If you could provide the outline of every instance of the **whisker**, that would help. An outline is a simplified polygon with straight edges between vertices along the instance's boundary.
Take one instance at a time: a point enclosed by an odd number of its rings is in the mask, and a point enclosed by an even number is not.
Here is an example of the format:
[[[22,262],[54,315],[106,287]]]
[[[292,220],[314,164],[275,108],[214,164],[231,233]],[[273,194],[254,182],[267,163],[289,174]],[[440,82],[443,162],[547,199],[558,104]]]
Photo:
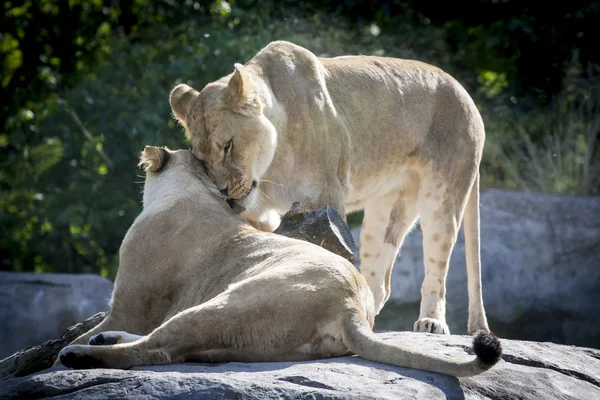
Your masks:
[[[279,184],[269,180],[261,179],[260,178],[259,182],[265,182],[273,184],[279,186],[283,186],[283,184]]]
[[[271,200],[269,196],[264,193],[263,191],[259,190],[258,189],[258,193],[263,196],[267,198],[270,201]]]

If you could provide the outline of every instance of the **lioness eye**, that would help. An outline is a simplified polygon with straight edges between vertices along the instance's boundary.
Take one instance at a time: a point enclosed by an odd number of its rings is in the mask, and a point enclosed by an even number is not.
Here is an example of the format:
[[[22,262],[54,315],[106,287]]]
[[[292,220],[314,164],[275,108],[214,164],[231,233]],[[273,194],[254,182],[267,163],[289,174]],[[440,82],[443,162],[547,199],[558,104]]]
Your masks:
[[[226,156],[229,152],[231,150],[232,144],[232,140],[230,140],[226,145],[224,148],[224,155]]]

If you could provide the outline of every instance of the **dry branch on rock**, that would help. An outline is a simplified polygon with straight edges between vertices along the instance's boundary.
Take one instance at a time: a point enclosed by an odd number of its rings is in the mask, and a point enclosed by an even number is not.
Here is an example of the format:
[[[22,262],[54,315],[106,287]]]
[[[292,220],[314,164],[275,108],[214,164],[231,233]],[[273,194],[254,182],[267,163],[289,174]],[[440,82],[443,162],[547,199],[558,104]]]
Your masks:
[[[96,326],[106,318],[108,312],[100,312],[80,323],[78,323],[66,329],[59,339],[48,341],[42,344],[24,349],[0,361],[0,380],[15,377],[25,376],[42,370],[51,367],[55,360],[59,351],[78,337]]]

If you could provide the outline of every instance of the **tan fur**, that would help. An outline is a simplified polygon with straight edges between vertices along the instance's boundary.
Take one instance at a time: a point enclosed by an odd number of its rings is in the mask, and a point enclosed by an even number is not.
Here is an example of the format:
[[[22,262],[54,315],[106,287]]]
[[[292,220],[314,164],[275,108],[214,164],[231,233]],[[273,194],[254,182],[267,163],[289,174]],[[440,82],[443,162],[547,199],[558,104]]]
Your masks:
[[[371,360],[458,376],[470,376],[491,368],[478,358],[465,362],[436,357],[386,343],[372,333],[374,314],[373,297],[363,276],[345,259],[310,243],[256,230],[233,212],[198,160],[187,150],[174,151],[147,146],[142,154],[140,163],[147,172],[143,202],[144,208],[126,234],[120,250],[120,262],[109,316],[98,326],[60,351],[59,359],[63,364],[76,368],[102,367],[109,368],[128,368],[139,365],[175,363],[190,360],[213,361],[258,361],[303,360],[344,355],[352,352]],[[109,338],[115,345],[87,345],[83,343],[101,344]],[[156,157],[164,151],[167,157]]]
[[[295,200],[309,209],[330,204],[342,214],[364,208],[365,214],[360,241],[361,268],[375,297],[375,306],[377,314],[389,297],[391,269],[406,234],[419,217],[424,236],[424,260],[434,258],[443,264],[432,266],[426,262],[420,315],[414,330],[449,334],[445,318],[445,296],[431,295],[432,290],[444,294],[448,263],[464,213],[469,293],[469,332],[488,328],[481,293],[479,235],[478,170],[485,138],[483,122],[472,99],[458,82],[440,69],[418,61],[379,57],[353,56],[320,59],[306,49],[287,42],[272,42],[243,66],[236,63],[234,73],[208,85],[200,92],[181,84],[171,91],[170,102],[174,115],[180,121],[193,144],[193,152],[207,163],[210,175],[217,185],[247,209],[242,215],[256,227],[273,231],[279,222],[274,213],[284,214]],[[223,147],[231,141],[233,145],[226,155]]]

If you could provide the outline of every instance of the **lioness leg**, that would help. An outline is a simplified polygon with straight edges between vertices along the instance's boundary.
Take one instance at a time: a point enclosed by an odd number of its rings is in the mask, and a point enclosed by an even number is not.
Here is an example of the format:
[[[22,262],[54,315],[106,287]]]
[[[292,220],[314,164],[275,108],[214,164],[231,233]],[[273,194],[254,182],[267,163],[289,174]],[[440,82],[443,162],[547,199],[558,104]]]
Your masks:
[[[59,357],[63,365],[77,369],[98,367],[127,369],[134,366],[167,364],[181,362],[191,359],[198,360],[227,361],[230,356],[235,360],[258,361],[285,359],[306,360],[316,353],[312,350],[302,351],[303,345],[311,340],[313,331],[304,329],[304,324],[311,324],[309,313],[314,311],[316,305],[291,309],[274,310],[259,321],[255,319],[257,310],[273,309],[271,302],[290,301],[286,292],[292,292],[291,296],[296,298],[293,289],[283,293],[284,300],[267,297],[256,302],[234,293],[223,294],[206,303],[183,311],[168,320],[148,335],[142,337],[135,342],[103,346],[78,345],[68,346],[61,350]],[[290,342],[290,332],[295,332],[294,342]],[[252,291],[260,286],[246,288],[241,291]],[[297,332],[306,332],[302,335]]]
[[[379,313],[390,296],[390,290],[391,274],[394,262],[405,236],[415,222],[417,215],[416,202],[417,196],[416,185],[409,185],[402,190],[393,192],[368,202],[365,207],[360,239],[360,253],[361,271],[373,293],[375,302],[375,312]]]
[[[421,227],[423,232],[423,250],[425,269],[425,275],[421,290],[421,302],[419,319],[414,323],[414,331],[425,332],[450,334],[445,318],[445,284],[450,257],[457,238],[457,233],[459,229],[468,192],[468,188],[454,187],[447,187],[442,178],[433,177],[424,182],[419,195],[419,210]]]
[[[183,361],[185,353],[224,348],[221,338],[224,337],[223,324],[218,321],[219,308],[210,302],[186,310],[176,315],[161,325],[148,335],[144,336],[133,342],[103,346],[81,345],[67,346],[61,350],[59,357],[63,365],[77,369],[94,368],[98,367],[125,369],[141,365],[155,365],[166,364]]]
[[[465,244],[469,298],[468,334],[473,334],[479,330],[484,330],[489,331],[489,328],[484,308],[482,294],[481,271],[480,249],[479,214],[479,173],[477,175],[471,189],[464,214],[464,222]]]

